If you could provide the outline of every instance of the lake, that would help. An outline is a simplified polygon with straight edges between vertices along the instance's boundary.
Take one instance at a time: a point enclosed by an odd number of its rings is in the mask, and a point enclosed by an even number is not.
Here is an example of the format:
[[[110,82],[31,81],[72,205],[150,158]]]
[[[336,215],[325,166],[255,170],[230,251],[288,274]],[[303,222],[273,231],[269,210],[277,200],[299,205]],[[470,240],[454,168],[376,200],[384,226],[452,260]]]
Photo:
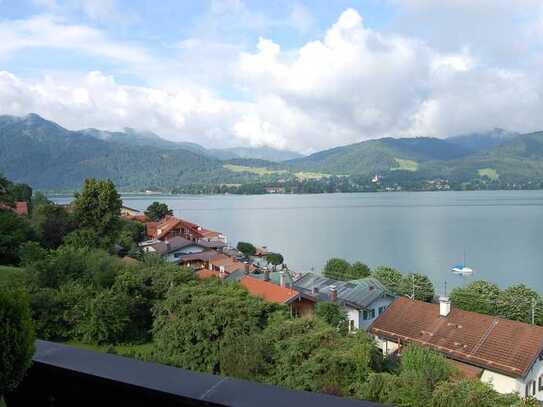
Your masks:
[[[154,196],[150,195],[123,196],[124,205],[142,210],[155,200],[165,202],[178,216],[226,234],[231,245],[242,239],[281,253],[290,268],[299,271],[320,271],[329,257],[341,257],[350,261],[361,260],[370,266],[389,265],[405,273],[416,272],[427,274],[433,281],[439,294],[445,280],[449,288],[464,284],[463,278],[450,274],[451,265],[462,263],[465,251],[467,264],[475,270],[474,279],[483,279],[494,282],[502,287],[521,282],[543,293],[543,191],[477,191],[473,192],[421,192],[298,195],[218,196]],[[69,198],[57,198],[56,202],[68,202]]]

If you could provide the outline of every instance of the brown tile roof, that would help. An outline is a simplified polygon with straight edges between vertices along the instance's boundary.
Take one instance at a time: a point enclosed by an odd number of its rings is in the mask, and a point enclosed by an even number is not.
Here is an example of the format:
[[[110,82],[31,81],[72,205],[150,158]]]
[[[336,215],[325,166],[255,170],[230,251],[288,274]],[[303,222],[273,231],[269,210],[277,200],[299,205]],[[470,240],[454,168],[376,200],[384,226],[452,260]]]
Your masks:
[[[439,304],[430,304],[401,297],[396,299],[378,319],[368,329],[372,334],[402,343],[413,342],[424,346],[428,346],[450,358],[456,360],[513,377],[524,377],[528,372],[543,350],[543,327],[536,326],[453,308],[447,317],[439,317]]]
[[[217,271],[205,269],[202,269],[196,272],[196,276],[201,280],[204,280],[215,277],[216,278],[220,278],[220,273]]]
[[[150,220],[146,215],[142,214],[139,214],[135,215],[122,215],[121,217],[127,220],[133,221],[137,221],[141,223],[146,223],[150,221]]]
[[[457,369],[458,369],[459,375],[460,377],[467,378],[480,378],[483,371],[483,369],[472,365],[454,360],[450,360],[451,364]]]
[[[251,295],[259,297],[268,302],[283,304],[287,304],[300,297],[300,293],[298,291],[284,287],[281,287],[270,282],[260,280],[250,276],[245,276],[240,279],[240,284],[246,288]]]

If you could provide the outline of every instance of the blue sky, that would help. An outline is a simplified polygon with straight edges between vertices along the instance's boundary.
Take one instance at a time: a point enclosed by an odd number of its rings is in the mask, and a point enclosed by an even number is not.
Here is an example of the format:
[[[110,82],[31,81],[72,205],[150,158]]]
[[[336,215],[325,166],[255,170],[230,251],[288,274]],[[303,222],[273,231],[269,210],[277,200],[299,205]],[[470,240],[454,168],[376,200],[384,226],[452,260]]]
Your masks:
[[[0,114],[38,113],[69,128],[95,127],[106,129],[134,128],[153,131],[165,138],[198,142],[207,146],[270,146],[307,152],[376,137],[440,136],[501,127],[522,132],[543,129],[543,80],[542,76],[543,4],[540,0],[446,0],[272,1],[226,0],[199,1],[31,0],[0,0]]]

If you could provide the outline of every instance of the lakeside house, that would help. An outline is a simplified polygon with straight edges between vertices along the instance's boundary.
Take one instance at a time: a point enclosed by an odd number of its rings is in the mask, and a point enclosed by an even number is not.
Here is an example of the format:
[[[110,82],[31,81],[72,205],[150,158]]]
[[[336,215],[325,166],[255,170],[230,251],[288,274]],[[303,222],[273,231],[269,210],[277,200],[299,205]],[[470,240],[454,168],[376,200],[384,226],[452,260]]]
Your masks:
[[[301,293],[307,298],[315,302],[324,301],[338,302],[346,311],[349,325],[349,330],[361,329],[366,330],[374,320],[386,310],[389,305],[393,302],[394,298],[379,281],[373,278],[367,278],[350,281],[341,281],[332,279],[312,273],[307,273],[293,283],[293,287]]]
[[[189,240],[197,241],[201,240],[214,241],[220,241],[226,244],[226,237],[222,233],[206,229],[198,225],[183,219],[177,218],[173,216],[167,216],[159,222],[145,222],[146,234],[150,239],[163,240],[168,241],[175,237],[179,236]]]
[[[466,376],[479,378],[483,382],[490,384],[499,393],[517,393],[526,397],[532,396],[543,402],[543,327],[453,308],[448,297],[441,297],[438,305],[399,297],[388,308],[369,328],[369,332],[373,335],[384,354],[401,353],[402,347],[409,343],[414,343],[431,348],[449,358]]]
[[[179,236],[176,236],[171,239],[166,241],[156,240],[147,241],[140,244],[140,246],[145,253],[155,253],[159,255],[169,262],[175,262],[179,263],[181,258],[186,255],[192,254],[201,253],[210,249],[219,249],[225,246],[225,244],[221,242],[197,241],[189,240]]]

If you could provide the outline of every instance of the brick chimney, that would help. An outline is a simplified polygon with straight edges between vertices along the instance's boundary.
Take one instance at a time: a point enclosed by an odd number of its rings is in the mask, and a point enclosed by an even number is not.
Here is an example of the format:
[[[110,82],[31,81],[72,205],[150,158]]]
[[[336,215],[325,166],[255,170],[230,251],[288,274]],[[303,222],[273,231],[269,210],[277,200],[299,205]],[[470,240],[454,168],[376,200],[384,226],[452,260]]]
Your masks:
[[[248,262],[245,262],[244,265],[244,273],[247,275],[249,275],[250,271],[250,266]]]
[[[285,281],[285,273],[282,269],[279,274],[280,274],[280,286],[284,288],[286,286]]]
[[[330,300],[334,302],[337,300],[337,290],[335,285],[333,285],[329,287],[329,290]]]
[[[451,305],[450,298],[445,296],[441,296],[440,298],[439,296],[439,304],[440,316],[443,317],[447,317],[449,314],[451,310]]]

